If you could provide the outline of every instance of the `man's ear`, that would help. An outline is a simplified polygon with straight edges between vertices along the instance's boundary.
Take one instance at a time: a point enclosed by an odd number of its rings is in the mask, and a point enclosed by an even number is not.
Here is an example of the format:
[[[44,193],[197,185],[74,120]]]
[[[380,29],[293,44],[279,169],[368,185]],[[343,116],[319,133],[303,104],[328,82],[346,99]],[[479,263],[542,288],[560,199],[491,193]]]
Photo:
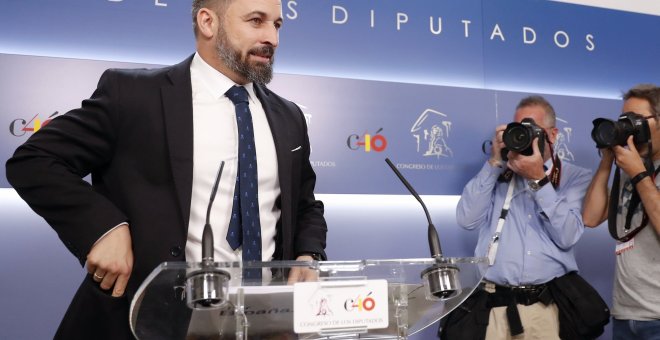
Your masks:
[[[214,37],[218,30],[219,20],[217,14],[213,11],[207,8],[201,8],[198,12],[196,18],[197,21],[198,35],[206,39],[210,39]]]
[[[556,142],[559,131],[560,130],[556,127],[550,129],[550,132],[548,136],[548,141],[552,144],[554,145]]]

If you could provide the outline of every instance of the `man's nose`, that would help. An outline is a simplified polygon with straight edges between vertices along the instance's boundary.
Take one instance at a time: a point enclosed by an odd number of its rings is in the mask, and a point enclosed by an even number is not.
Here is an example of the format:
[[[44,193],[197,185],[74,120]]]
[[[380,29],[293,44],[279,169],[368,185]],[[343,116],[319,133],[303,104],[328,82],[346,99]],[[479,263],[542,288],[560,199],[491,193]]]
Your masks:
[[[279,30],[274,26],[269,26],[263,30],[262,35],[262,43],[272,45],[270,46],[277,47],[279,43]]]

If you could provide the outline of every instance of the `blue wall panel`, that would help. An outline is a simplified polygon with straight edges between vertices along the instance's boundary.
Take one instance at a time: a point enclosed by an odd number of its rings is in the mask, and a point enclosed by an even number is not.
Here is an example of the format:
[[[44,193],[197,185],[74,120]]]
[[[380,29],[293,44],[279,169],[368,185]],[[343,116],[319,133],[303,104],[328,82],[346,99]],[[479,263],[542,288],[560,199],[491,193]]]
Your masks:
[[[389,156],[420,192],[426,195],[435,224],[439,227],[447,256],[471,256],[476,235],[456,227],[454,212],[457,197],[466,181],[476,173],[487,156],[480,150],[496,125],[510,122],[517,100],[530,93],[544,94],[555,106],[562,138],[559,146],[563,159],[594,169],[599,157],[589,136],[593,118],[618,116],[621,92],[639,82],[660,83],[659,45],[660,17],[545,1],[495,0],[361,0],[283,0],[284,26],[276,60],[276,76],[271,88],[302,106],[308,119],[313,150],[311,158],[319,179],[317,191],[325,201],[330,230],[328,252],[333,259],[386,258],[427,256],[423,216],[417,205],[382,161]],[[101,72],[107,67],[142,67],[177,63],[194,51],[189,1],[160,0],[110,1],[61,0],[57,1],[9,0],[0,2],[0,127],[0,160],[4,161],[33,131],[28,130],[75,107],[91,93]],[[21,203],[12,189],[0,189],[0,212],[7,222],[2,225],[0,296],[7,306],[0,320],[0,338],[50,338],[83,272],[46,224]],[[582,273],[610,301],[614,261],[613,244],[604,227],[587,231],[575,250]],[[8,188],[3,167],[0,171],[0,188]],[[374,144],[368,152],[363,144],[368,136]],[[434,334],[431,330],[416,338],[425,340]],[[41,320],[38,327],[25,327],[34,320]]]

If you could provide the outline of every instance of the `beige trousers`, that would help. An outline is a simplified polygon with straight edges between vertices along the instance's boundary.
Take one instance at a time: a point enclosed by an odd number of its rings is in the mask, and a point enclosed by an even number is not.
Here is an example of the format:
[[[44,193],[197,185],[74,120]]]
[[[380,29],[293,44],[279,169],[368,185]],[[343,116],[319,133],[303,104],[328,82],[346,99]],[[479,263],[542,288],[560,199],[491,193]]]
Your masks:
[[[506,314],[506,307],[496,307],[491,309],[489,316],[489,323],[486,334],[486,340],[559,340],[559,323],[557,306],[553,302],[547,306],[540,302],[527,306],[517,305],[524,331],[522,334],[512,337],[510,333],[509,326]]]

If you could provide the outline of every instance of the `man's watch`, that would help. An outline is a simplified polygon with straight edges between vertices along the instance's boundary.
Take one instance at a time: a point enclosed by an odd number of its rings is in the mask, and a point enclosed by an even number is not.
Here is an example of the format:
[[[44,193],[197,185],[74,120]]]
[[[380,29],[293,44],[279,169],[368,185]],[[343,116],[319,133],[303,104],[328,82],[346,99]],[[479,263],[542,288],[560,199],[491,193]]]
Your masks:
[[[313,258],[313,260],[318,261],[323,261],[323,258],[321,254],[317,253],[312,253],[306,252],[308,253],[302,253],[298,256],[305,256],[303,255],[309,256]]]
[[[543,179],[536,180],[532,180],[528,181],[528,185],[531,191],[535,192],[539,190],[545,185],[550,182],[549,181],[549,177],[547,175],[542,178]]]

